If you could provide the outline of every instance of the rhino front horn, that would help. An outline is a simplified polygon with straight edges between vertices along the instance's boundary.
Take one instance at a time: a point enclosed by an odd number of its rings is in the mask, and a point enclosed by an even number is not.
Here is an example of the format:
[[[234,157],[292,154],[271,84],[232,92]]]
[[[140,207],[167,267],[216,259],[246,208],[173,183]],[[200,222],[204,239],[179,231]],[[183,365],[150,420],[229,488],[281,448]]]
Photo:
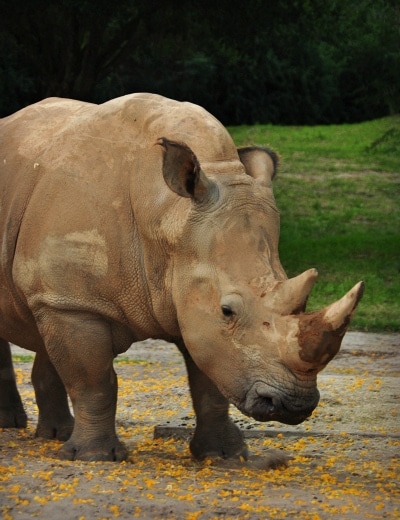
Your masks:
[[[364,288],[364,282],[359,282],[343,297],[329,306],[319,311],[301,314],[298,316],[299,320],[299,334],[300,358],[304,361],[322,369],[339,351],[343,337],[350,322],[350,320],[363,294]]]

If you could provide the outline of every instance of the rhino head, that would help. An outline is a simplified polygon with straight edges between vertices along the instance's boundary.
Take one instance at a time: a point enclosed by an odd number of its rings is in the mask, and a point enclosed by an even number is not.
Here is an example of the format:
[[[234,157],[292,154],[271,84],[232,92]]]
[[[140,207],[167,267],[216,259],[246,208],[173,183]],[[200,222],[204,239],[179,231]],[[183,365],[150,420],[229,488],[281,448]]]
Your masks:
[[[242,172],[220,174],[211,168],[205,173],[194,153],[188,146],[162,138],[159,142],[163,148],[163,174],[166,184],[178,195],[192,199],[191,209],[179,241],[179,247],[173,258],[172,292],[182,338],[194,362],[214,383],[225,397],[245,414],[261,421],[277,421],[288,424],[298,424],[307,418],[318,404],[317,375],[338,352],[351,317],[363,293],[363,282],[358,283],[341,299],[319,311],[306,312],[306,302],[317,276],[316,269],[310,269],[294,278],[288,279],[280,263],[278,249],[280,221],[272,190],[272,182],[276,168],[276,155],[267,149],[255,147],[239,149],[237,160],[242,165]]]

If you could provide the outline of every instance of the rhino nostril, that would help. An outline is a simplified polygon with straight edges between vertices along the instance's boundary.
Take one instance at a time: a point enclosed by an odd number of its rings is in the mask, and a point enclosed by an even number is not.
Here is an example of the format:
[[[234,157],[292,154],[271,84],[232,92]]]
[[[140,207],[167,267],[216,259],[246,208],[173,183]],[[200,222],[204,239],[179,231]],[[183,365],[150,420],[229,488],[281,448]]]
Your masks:
[[[251,410],[250,415],[255,419],[261,421],[271,420],[275,417],[279,416],[282,409],[280,400],[274,397],[266,395],[258,395],[253,401],[250,410]]]
[[[266,397],[261,397],[260,400],[260,405],[264,408],[266,413],[273,413],[275,409],[272,398]]]
[[[263,395],[259,395],[259,404],[262,409],[267,413],[271,413],[270,414],[278,412],[281,408],[281,403],[280,399],[274,396]]]
[[[272,397],[272,403],[273,411],[276,412],[281,410],[282,409],[282,405],[281,400],[277,397]]]

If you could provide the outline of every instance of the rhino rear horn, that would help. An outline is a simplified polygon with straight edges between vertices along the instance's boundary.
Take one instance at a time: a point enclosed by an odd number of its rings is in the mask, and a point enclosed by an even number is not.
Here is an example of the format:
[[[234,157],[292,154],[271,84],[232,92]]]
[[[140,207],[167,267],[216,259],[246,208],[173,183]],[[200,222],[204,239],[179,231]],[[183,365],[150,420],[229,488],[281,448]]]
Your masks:
[[[162,171],[164,179],[169,188],[180,196],[191,198],[197,202],[201,202],[208,198],[213,189],[213,184],[206,176],[202,170],[195,154],[186,144],[161,138],[156,142],[163,147],[163,162]]]
[[[349,324],[352,316],[363,294],[364,288],[364,282],[359,282],[343,297],[329,306],[319,311],[301,314],[298,316],[299,322],[299,344],[300,350],[299,354],[301,359],[318,367],[322,368],[336,355],[340,348],[342,340]]]
[[[312,268],[295,277],[277,283],[275,287],[268,293],[268,299],[265,304],[273,312],[284,316],[286,315],[297,314],[305,310],[306,305],[309,294],[318,276],[318,273],[316,269]]]

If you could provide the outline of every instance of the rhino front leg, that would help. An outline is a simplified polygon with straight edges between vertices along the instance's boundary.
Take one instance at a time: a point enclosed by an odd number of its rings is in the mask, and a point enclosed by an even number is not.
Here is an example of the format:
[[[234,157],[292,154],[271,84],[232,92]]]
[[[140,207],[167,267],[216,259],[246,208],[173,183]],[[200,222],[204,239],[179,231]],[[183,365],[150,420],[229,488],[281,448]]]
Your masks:
[[[0,337],[0,427],[7,428],[24,428],[27,424],[27,416],[24,410],[22,402],[17,388],[14,369],[13,368],[10,346],[8,342]]]
[[[69,409],[67,395],[64,385],[45,351],[37,353],[35,359],[32,372],[32,382],[35,390],[36,400],[39,410],[39,418],[35,436],[50,439],[55,438],[62,441],[66,441],[70,437],[73,430],[74,420]]]
[[[192,400],[196,418],[196,426],[194,435],[190,443],[190,449],[193,456],[201,460],[207,457],[240,458],[248,459],[248,450],[242,432],[231,420],[229,416],[229,402],[219,391],[212,381],[199,369],[192,359],[186,348],[182,344],[179,348],[183,354],[186,364]]]
[[[117,396],[117,378],[113,368],[113,346],[110,324],[93,315],[62,312],[42,311],[39,327],[43,337],[49,357],[60,377],[72,402],[75,420],[71,437],[65,443],[59,453],[60,457],[67,460],[106,461],[120,461],[126,458],[127,450],[117,438],[115,427],[115,420]]]

